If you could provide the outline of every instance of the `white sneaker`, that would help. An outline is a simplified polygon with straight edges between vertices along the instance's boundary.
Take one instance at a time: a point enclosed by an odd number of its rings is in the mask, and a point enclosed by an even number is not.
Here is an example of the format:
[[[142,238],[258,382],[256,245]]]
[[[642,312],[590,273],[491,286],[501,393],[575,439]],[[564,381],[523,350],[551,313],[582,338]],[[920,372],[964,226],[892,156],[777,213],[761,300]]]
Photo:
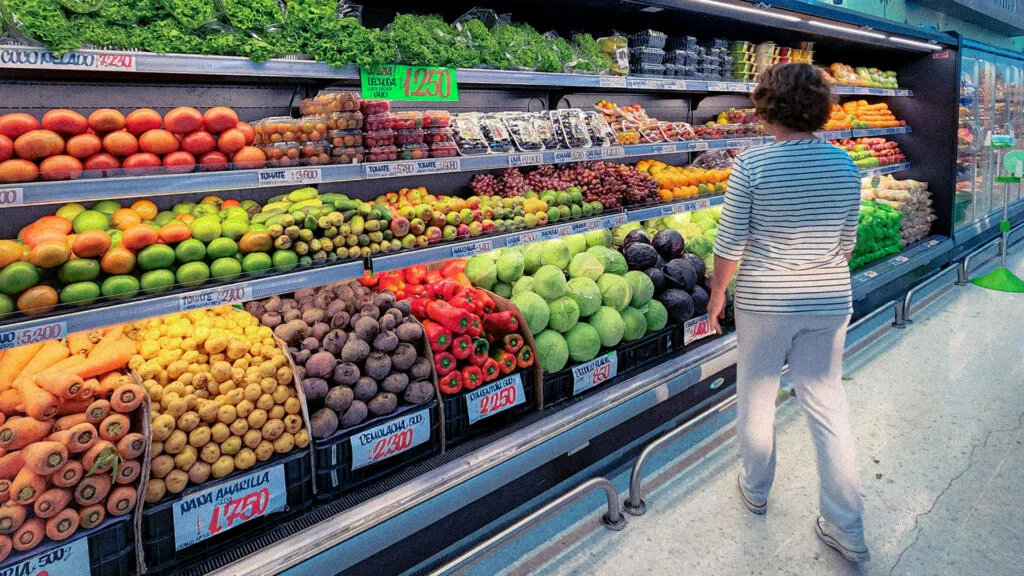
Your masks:
[[[852,537],[854,541],[851,541],[851,535],[842,531],[838,527],[819,516],[816,522],[815,530],[818,537],[827,545],[835,549],[849,561],[858,563],[870,561],[870,554],[862,537]]]
[[[767,504],[767,500],[759,501],[748,494],[740,479],[739,473],[737,476],[737,485],[743,502],[749,511],[754,514],[761,515],[766,514]]]

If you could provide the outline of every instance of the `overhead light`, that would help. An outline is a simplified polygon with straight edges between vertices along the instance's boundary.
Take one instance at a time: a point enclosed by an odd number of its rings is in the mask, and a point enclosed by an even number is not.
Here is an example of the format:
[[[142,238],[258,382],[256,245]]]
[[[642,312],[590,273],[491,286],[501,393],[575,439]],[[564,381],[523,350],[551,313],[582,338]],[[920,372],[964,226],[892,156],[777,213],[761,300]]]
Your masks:
[[[748,7],[729,3],[712,0],[689,0],[694,3],[707,5],[730,10],[747,13],[762,17],[776,19],[791,22],[800,22],[800,18],[786,14]]]
[[[941,46],[936,44],[919,42],[898,37],[890,36],[888,40],[899,43],[920,48],[936,51],[942,49]]]
[[[639,10],[640,12],[655,13],[659,12],[663,10],[663,8],[655,6],[647,6]]]
[[[887,37],[883,34],[854,28],[839,26],[824,22],[813,20],[809,20],[808,23],[815,26],[832,30],[869,37],[881,39],[885,39]]]

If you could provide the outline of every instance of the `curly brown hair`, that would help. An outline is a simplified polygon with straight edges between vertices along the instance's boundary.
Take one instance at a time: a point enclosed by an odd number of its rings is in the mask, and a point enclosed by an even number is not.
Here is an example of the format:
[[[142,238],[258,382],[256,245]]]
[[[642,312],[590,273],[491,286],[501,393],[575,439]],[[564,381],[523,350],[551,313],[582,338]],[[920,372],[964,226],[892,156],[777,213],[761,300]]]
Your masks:
[[[776,64],[759,74],[758,83],[751,97],[754,103],[756,112],[762,120],[796,131],[809,132],[819,130],[827,121],[834,98],[830,87],[819,70],[812,65],[801,63]]]

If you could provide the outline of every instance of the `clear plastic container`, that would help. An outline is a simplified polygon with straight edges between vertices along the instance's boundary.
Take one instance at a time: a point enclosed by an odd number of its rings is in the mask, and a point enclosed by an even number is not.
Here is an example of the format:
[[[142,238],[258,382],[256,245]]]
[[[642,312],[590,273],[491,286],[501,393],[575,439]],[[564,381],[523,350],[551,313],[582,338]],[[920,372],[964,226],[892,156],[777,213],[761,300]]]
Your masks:
[[[501,114],[501,118],[508,130],[517,149],[521,151],[536,151],[544,149],[544,145],[542,140],[535,130],[530,116],[526,113],[505,112]]]
[[[558,131],[561,139],[564,145],[569,148],[583,148],[590,147],[592,143],[589,136],[589,130],[586,119],[582,111],[578,109],[561,109],[559,110],[550,111],[550,116]]]
[[[445,142],[434,142],[429,144],[429,149],[430,157],[433,158],[454,157],[458,154],[458,150],[454,141],[449,141]]]
[[[371,147],[366,156],[366,161],[371,162],[375,162],[396,161],[398,158],[398,148],[392,145],[386,146]]]
[[[400,146],[398,156],[400,160],[418,160],[427,158],[429,155],[429,145],[422,143],[410,143]]]
[[[640,64],[633,66],[633,72],[636,74],[646,75],[661,76],[665,74],[665,66],[661,64],[638,63]]]
[[[757,67],[755,64],[747,63],[734,63],[732,67],[732,71],[734,75],[739,74],[743,75],[754,74],[757,72]]]
[[[690,36],[683,36],[681,37],[671,37],[666,43],[666,49],[673,50],[677,50],[694,51],[698,46],[697,38]]]
[[[324,141],[329,130],[327,119],[323,114],[316,116],[304,117],[299,119],[298,132],[295,139],[301,142],[319,142]]]
[[[451,127],[454,133],[454,139],[459,153],[463,155],[477,155],[489,153],[490,148],[487,141],[484,137],[476,120],[472,115],[454,115],[451,121]]]
[[[655,121],[653,121],[640,125],[638,130],[640,134],[640,141],[644,143],[658,143],[666,141],[666,137],[660,128],[659,123]]]
[[[392,114],[384,113],[367,116],[365,122],[365,130],[369,132],[373,131],[390,130],[394,128],[394,119]]]
[[[397,145],[416,144],[423,144],[425,137],[425,131],[421,128],[409,128],[395,130],[395,136],[394,140]]]
[[[329,143],[325,141],[313,141],[302,144],[300,151],[300,165],[325,165],[330,163],[330,157],[331,147]]]
[[[328,130],[362,130],[364,125],[364,115],[358,111],[347,111],[345,112],[333,112],[317,116],[325,125]]]
[[[634,63],[661,64],[665,55],[665,51],[658,48],[639,47],[631,49],[631,56]]]
[[[357,92],[328,89],[320,91],[315,97],[301,100],[299,104],[300,113],[304,116],[347,111],[356,111],[360,109],[361,95]]]
[[[643,46],[661,49],[665,47],[667,40],[667,35],[662,32],[650,29],[648,29],[636,33],[629,36],[630,46]]]
[[[454,143],[454,133],[451,128],[445,127],[439,127],[435,128],[429,128],[424,130],[424,142],[428,144],[443,143]]]
[[[292,141],[290,142],[283,142],[265,143],[260,146],[266,156],[267,160],[266,166],[275,168],[280,167],[289,167],[301,165],[301,153],[302,143]]]
[[[533,126],[545,149],[556,149],[560,147],[560,139],[557,131],[550,117],[545,113],[531,113],[529,117]]]
[[[592,146],[609,146],[618,140],[616,135],[602,115],[594,111],[585,111],[584,113],[586,120]]]
[[[300,125],[299,120],[288,117],[268,117],[252,123],[252,126],[255,133],[255,141],[257,145],[284,142],[297,142],[300,129]]]
[[[635,123],[627,121],[621,121],[616,123],[614,129],[616,132],[618,143],[621,145],[630,145],[639,144],[641,140],[641,136],[639,130],[639,125]]]
[[[746,41],[733,41],[728,48],[729,51],[735,53],[752,53],[756,47],[753,43]]]
[[[667,52],[666,50],[663,62],[679,65],[686,65],[687,60],[695,57],[695,53],[683,50],[672,50]]]
[[[450,112],[441,110],[432,110],[428,111],[422,112],[422,128],[442,128],[450,126],[451,120],[451,116]]]
[[[498,153],[507,153],[513,150],[513,143],[511,135],[508,129],[502,120],[499,115],[485,114],[478,115],[477,122],[481,133],[485,139],[491,152]]]
[[[422,113],[413,111],[403,111],[405,112],[390,113],[391,127],[396,130],[411,129],[419,129],[423,127],[423,117]]]
[[[361,146],[333,146],[331,152],[331,164],[357,164],[365,161],[367,153],[366,149]]]
[[[364,116],[369,116],[377,114],[387,113],[390,108],[389,102],[385,100],[361,100],[360,109]]]
[[[331,130],[327,135],[329,143],[334,147],[351,147],[355,146],[362,147],[364,140],[364,133],[359,130]]]
[[[395,131],[388,129],[383,130],[377,130],[366,132],[363,139],[365,146],[371,148],[375,147],[388,146],[395,144]]]

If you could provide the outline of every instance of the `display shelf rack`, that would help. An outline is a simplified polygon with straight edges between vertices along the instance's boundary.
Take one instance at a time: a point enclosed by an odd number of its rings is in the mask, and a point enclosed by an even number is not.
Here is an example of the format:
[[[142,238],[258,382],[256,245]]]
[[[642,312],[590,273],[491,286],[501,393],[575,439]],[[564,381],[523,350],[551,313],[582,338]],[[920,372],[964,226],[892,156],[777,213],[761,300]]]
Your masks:
[[[945,236],[932,235],[909,246],[902,252],[878,261],[861,270],[851,274],[851,282],[854,300],[860,299],[880,287],[930,261],[943,252],[951,252],[953,245],[953,241]]]
[[[16,201],[0,205],[6,207],[177,194],[290,186],[305,186],[314,184],[429,175],[442,173],[465,172],[583,161],[608,160],[711,150],[741,148],[766,143],[769,139],[761,137],[740,138],[558,150],[508,154],[498,154],[392,162],[286,168],[270,168],[217,172],[196,172],[185,174],[121,177],[16,184],[6,189],[16,191]]]
[[[897,97],[908,97],[913,96],[913,91],[906,89],[891,89],[868,87],[846,86],[834,86],[835,94],[843,96],[848,95],[878,96]]]
[[[859,170],[862,176],[870,176],[890,174],[910,169],[911,165],[908,161],[902,163],[892,164],[863,170]]]
[[[899,127],[862,129],[850,130],[824,131],[814,133],[817,138],[825,140],[837,140],[850,138],[873,137],[894,135],[911,133],[912,129],[908,126],[903,126]]]

